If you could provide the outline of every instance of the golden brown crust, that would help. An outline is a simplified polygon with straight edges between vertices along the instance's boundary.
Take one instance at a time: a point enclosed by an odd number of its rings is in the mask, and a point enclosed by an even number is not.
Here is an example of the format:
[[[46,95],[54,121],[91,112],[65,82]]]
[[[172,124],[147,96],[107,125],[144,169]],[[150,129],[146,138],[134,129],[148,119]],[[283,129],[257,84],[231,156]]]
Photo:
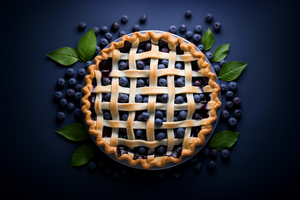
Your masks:
[[[148,32],[144,34],[135,32],[131,37],[127,35],[123,36],[120,42],[112,42],[109,48],[101,50],[101,55],[95,57],[95,64],[88,67],[88,74],[85,78],[86,86],[82,89],[84,94],[82,101],[83,105],[81,109],[85,116],[86,123],[89,127],[89,133],[96,137],[96,144],[100,146],[104,146],[105,152],[109,154],[113,153],[118,160],[127,160],[130,165],[134,166],[139,163],[144,169],[148,169],[154,166],[159,167],[163,167],[169,162],[180,163],[183,157],[192,155],[195,151],[196,146],[203,144],[206,141],[204,136],[212,131],[212,124],[217,118],[216,111],[221,105],[218,95],[221,89],[215,81],[216,75],[210,71],[210,65],[205,61],[205,57],[202,52],[196,51],[194,44],[190,43],[186,44],[181,38],[175,38],[169,33],[160,33]],[[194,103],[193,97],[192,93],[201,93],[202,91],[191,85],[181,88],[174,88],[174,77],[168,81],[168,91],[162,88],[157,91],[157,77],[163,75],[184,75],[187,83],[191,82],[192,76],[196,73],[200,76],[209,77],[208,85],[202,90],[205,92],[211,92],[211,99],[207,106],[210,110],[208,118],[199,121],[193,120],[188,120],[177,122],[172,122],[174,113],[174,109],[181,109],[187,106],[188,114],[190,118],[196,107],[201,105]],[[99,63],[103,60],[113,57],[118,61],[121,55],[118,49],[124,46],[125,41],[132,43],[132,47],[131,51],[136,51],[139,43],[150,39],[153,44],[157,44],[160,39],[168,43],[170,50],[175,50],[176,46],[180,44],[181,49],[186,52],[184,55],[177,55],[172,51],[167,55],[161,52],[156,49],[156,52],[151,51],[135,55],[135,53],[129,53],[131,57],[130,72],[114,70],[114,63],[111,75],[114,80],[111,86],[101,86],[100,78]],[[167,155],[171,147],[182,142],[183,146],[182,152],[180,157],[176,158],[169,156],[158,157],[150,156],[146,159],[133,159],[132,154],[124,154],[118,158],[116,145],[120,144],[134,147],[132,139],[134,138],[133,127],[143,127],[147,128],[147,139],[151,141],[134,141],[143,146],[149,147],[151,152],[158,145],[168,145]],[[165,106],[155,102],[155,95],[161,93],[169,93],[169,100],[167,106],[168,118],[161,128],[170,128],[186,127],[186,136],[182,139],[174,138],[174,135],[168,130],[168,139],[158,141],[154,140],[154,120],[150,120],[154,113],[156,108]],[[126,88],[125,90],[132,92],[129,98],[129,103],[117,105],[119,90],[118,78],[123,76],[130,77],[150,77],[149,87],[145,88]],[[150,57],[154,62],[160,59],[169,59],[169,68],[158,72],[156,67],[150,67],[150,71],[145,71],[135,70],[135,60],[139,60]],[[150,119],[145,122],[135,122],[133,125],[134,114],[130,114],[127,122],[122,122],[118,121],[118,109],[131,110],[140,110],[140,108],[147,108],[150,115]],[[91,119],[90,103],[88,99],[92,91],[100,93],[111,91],[111,103],[102,103],[96,100],[95,107],[97,118],[97,122]],[[102,127],[106,124],[111,127],[123,127],[127,128],[128,136],[128,140],[117,138],[116,132],[117,128],[113,128],[112,134],[111,138],[102,138]],[[198,60],[199,71],[197,72],[192,72],[190,67],[186,67],[186,70],[178,70],[173,67],[176,60],[188,62],[196,59]],[[186,93],[189,102],[193,102],[186,105],[174,105],[174,93]],[[142,103],[138,105],[132,102],[133,96],[136,92],[143,94],[149,94],[149,101],[146,105]],[[113,120],[108,121],[103,119],[101,109],[110,109]],[[198,125],[202,126],[197,138],[193,137],[189,137],[191,128]],[[97,87],[93,90],[92,81],[95,77],[97,80]]]

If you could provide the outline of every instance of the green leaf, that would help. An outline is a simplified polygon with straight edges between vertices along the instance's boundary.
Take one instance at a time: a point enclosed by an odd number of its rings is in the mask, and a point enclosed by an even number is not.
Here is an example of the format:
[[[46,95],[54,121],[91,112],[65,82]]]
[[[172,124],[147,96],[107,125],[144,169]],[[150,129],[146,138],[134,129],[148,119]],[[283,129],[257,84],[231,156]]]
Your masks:
[[[230,44],[223,44],[216,48],[213,54],[213,57],[212,62],[219,62],[224,59],[225,59],[226,55],[227,56],[229,49]]]
[[[241,134],[238,132],[233,132],[228,130],[224,130],[216,134],[211,138],[210,143],[210,148],[214,148],[218,150],[219,151],[224,150],[222,149],[227,149],[233,146],[237,140],[237,137]]]
[[[219,72],[219,74],[218,78],[228,82],[235,80],[241,73],[243,70],[247,65],[247,63],[240,62],[236,61],[232,61],[234,62],[229,62],[224,65]]]
[[[70,47],[62,47],[46,55],[55,61],[65,66],[68,66],[73,64],[79,60],[78,54],[77,54],[76,50]]]
[[[70,140],[75,141],[81,141],[86,139],[89,138],[89,134],[86,130],[85,126],[82,124],[69,124],[61,129],[54,131],[57,133],[61,135]]]
[[[208,27],[208,29],[204,34],[202,39],[202,43],[204,46],[205,47],[205,51],[210,50],[214,43],[214,36],[210,29]]]
[[[70,167],[79,166],[86,164],[94,155],[96,150],[96,146],[94,145],[83,145],[77,149],[74,153],[72,157],[71,164],[70,162]]]
[[[96,37],[93,29],[92,29],[84,35],[80,40],[78,44],[78,46],[77,50],[80,58],[84,63],[93,58],[96,48]]]

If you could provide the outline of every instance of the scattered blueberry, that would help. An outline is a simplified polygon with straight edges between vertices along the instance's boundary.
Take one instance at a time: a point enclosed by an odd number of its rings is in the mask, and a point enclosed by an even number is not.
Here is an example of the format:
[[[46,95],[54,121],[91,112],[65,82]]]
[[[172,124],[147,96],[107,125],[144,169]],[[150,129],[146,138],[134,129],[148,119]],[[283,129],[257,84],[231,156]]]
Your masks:
[[[106,85],[110,85],[111,83],[110,79],[106,77],[104,78],[103,79],[103,84]]]
[[[213,19],[213,15],[210,13],[209,12],[206,16],[206,20],[209,24]]]
[[[209,61],[211,61],[213,57],[213,54],[210,52],[206,52],[206,57],[207,57]]]
[[[73,89],[67,89],[66,93],[67,97],[71,98],[72,97],[74,96],[75,92]]]
[[[160,170],[160,172],[158,169],[157,174],[157,176],[160,178],[164,177],[165,173],[164,172]]]
[[[105,34],[105,37],[109,42],[112,38],[112,34],[108,32],[108,33]]]
[[[119,24],[116,22],[114,22],[111,26],[111,31],[115,32],[116,31],[119,29]]]
[[[163,64],[159,64],[158,67],[158,69],[165,69],[167,67]]]
[[[221,67],[225,65],[227,62],[227,60],[221,60],[219,63],[219,64]]]
[[[147,96],[143,98],[143,102],[146,103],[148,103],[148,97]]]
[[[202,27],[200,25],[196,25],[195,28],[195,32],[201,34],[202,31]]]
[[[162,119],[158,118],[156,119],[155,120],[155,126],[160,127],[164,124],[163,123]]]
[[[67,106],[68,102],[65,98],[61,98],[63,99],[60,99],[60,106],[64,107]]]
[[[74,85],[75,87],[76,81],[74,78],[70,78],[68,82],[69,86],[73,87]]]
[[[176,34],[177,28],[175,25],[173,25],[169,27],[169,32],[175,34]]]
[[[127,34],[126,33],[125,31],[120,31],[119,33],[119,37],[121,37]]]
[[[202,165],[202,163],[200,162],[196,162],[194,165],[194,169],[198,171],[201,169]]]
[[[239,97],[235,97],[233,100],[234,105],[237,107],[239,107],[241,103],[241,99]]]
[[[205,48],[204,45],[200,44],[199,46],[198,44],[198,49],[203,52],[204,52]]]
[[[128,167],[124,166],[121,168],[121,173],[123,174],[127,174],[129,170],[128,171]]]
[[[182,64],[178,62],[178,63],[175,64],[175,68],[181,70],[183,70],[183,65]]]
[[[93,27],[94,32],[96,36],[97,36],[99,32],[99,28],[97,27]]]
[[[199,103],[201,99],[199,94],[195,94],[194,97],[194,99],[195,103]]]
[[[188,18],[190,18],[192,16],[192,12],[189,10],[188,9],[185,13],[185,17]]]
[[[197,162],[198,158],[198,157],[199,156],[195,155],[189,160],[193,163]]]
[[[214,65],[214,69],[216,73],[218,73],[220,69],[220,65]]]
[[[107,46],[108,44],[108,40],[106,38],[102,38],[100,41],[100,47],[102,47],[102,48]]]
[[[66,70],[66,74],[68,77],[72,77],[73,76],[75,72],[73,68],[69,68]]]
[[[221,87],[221,92],[224,93],[227,91],[227,87],[226,84],[221,84],[220,89]]]
[[[104,95],[103,98],[104,100],[109,101],[110,101],[111,95],[111,93],[108,93]]]
[[[77,101],[81,100],[81,92],[76,92],[74,96],[76,101]]]
[[[123,15],[121,19],[122,24],[123,23],[126,23],[128,20],[128,16],[127,15]]]
[[[215,31],[215,32],[219,32],[221,30],[221,26],[220,22],[216,22],[213,27]]]
[[[63,112],[58,112],[57,118],[60,120],[63,120],[65,117],[65,113]]]
[[[108,29],[106,26],[102,26],[100,30],[102,34],[103,34],[107,33]]]
[[[145,65],[145,63],[141,60],[139,60],[139,62],[138,60],[136,64],[138,69],[143,69]]]
[[[223,149],[221,152],[221,157],[224,159],[228,159],[230,154],[230,151],[226,149]]]
[[[181,172],[177,171],[173,173],[173,175],[175,178],[179,178],[180,177],[180,173]]]
[[[60,100],[63,96],[62,92],[58,91],[54,93],[56,94],[54,95],[57,100]]]
[[[78,71],[78,76],[81,78],[83,78],[87,73],[85,69],[84,68],[80,68]]]
[[[119,98],[118,98],[121,103],[126,103],[127,102],[129,97],[127,96],[129,95],[125,94],[120,93],[119,96]]]
[[[118,66],[119,68],[119,70],[124,70],[128,67],[127,66],[126,62],[120,62]]]
[[[165,132],[159,132],[156,136],[156,140],[162,140],[166,138],[166,136]]]
[[[93,54],[98,55],[100,53],[101,49],[97,44],[95,51],[95,53]]]
[[[228,126],[232,128],[236,126],[237,122],[237,121],[234,117],[230,117],[232,118],[229,118],[228,122]]]
[[[231,101],[227,101],[225,104],[225,106],[227,110],[231,110],[233,107],[233,102]]]
[[[135,98],[135,102],[138,103],[142,103],[143,101],[143,97],[141,95],[137,94]]]
[[[213,157],[217,156],[218,151],[216,150],[218,149],[213,149],[211,150],[211,154]]]
[[[79,117],[81,116],[81,112],[80,108],[76,108],[75,110],[75,114],[78,118]]]
[[[144,14],[143,14],[140,19],[141,24],[142,23],[145,23],[147,19],[147,16]]]
[[[231,81],[228,85],[228,89],[234,92],[235,90],[236,92],[237,87],[237,83],[232,81],[232,83]]]
[[[193,34],[191,31],[187,31],[186,34],[186,38],[188,39],[192,38]]]
[[[208,164],[208,169],[212,170],[216,168],[216,162],[214,161],[210,161]]]
[[[183,128],[178,128],[176,131],[176,137],[179,138],[183,138],[185,134],[185,129]]]
[[[241,117],[242,111],[239,109],[235,109],[233,113],[233,116],[237,119],[239,119]]]
[[[184,33],[185,32],[187,28],[185,24],[183,24],[179,27],[179,31],[182,33]]]
[[[59,78],[57,82],[58,86],[63,87],[65,84],[65,80],[63,78]]]
[[[128,79],[125,77],[121,77],[119,80],[119,85],[124,87],[127,86],[128,83]]]
[[[88,68],[92,63],[92,61],[87,61],[85,64],[85,68]]]
[[[80,92],[82,89],[82,85],[81,84],[77,84],[75,87],[75,91]]]
[[[89,161],[88,166],[89,171],[90,170],[94,170],[96,167],[96,163],[93,161]]]
[[[234,94],[233,93],[232,91],[227,91],[226,94],[226,98],[227,100],[231,100],[232,99]]]
[[[80,22],[79,24],[79,28],[80,30],[84,30],[86,27],[86,23],[84,22]]]
[[[143,147],[139,147],[139,153],[141,154],[145,154],[146,152],[146,148],[142,146]]]
[[[204,156],[208,156],[210,153],[210,149],[208,148],[204,148],[203,150],[203,154]]]
[[[227,120],[229,116],[229,112],[226,110],[224,110],[221,112],[221,116],[223,120]]]
[[[184,98],[181,96],[177,96],[175,99],[175,103],[177,104],[181,104],[184,103]]]
[[[97,163],[100,168],[104,167],[105,164],[103,160],[99,160]]]
[[[136,32],[140,31],[140,29],[139,25],[135,24],[132,29],[134,31],[132,32]]]
[[[187,116],[187,112],[185,111],[180,111],[178,116],[180,116],[178,117],[182,120],[185,120]]]
[[[167,86],[167,80],[164,78],[160,78],[158,82],[158,85],[161,86]]]
[[[168,94],[163,94],[161,98],[161,102],[164,103],[166,103],[168,100]]]
[[[150,117],[149,113],[145,112],[143,112],[142,115],[143,120],[148,120]]]
[[[109,111],[105,111],[103,115],[105,120],[106,118],[107,120],[111,119],[111,115]]]

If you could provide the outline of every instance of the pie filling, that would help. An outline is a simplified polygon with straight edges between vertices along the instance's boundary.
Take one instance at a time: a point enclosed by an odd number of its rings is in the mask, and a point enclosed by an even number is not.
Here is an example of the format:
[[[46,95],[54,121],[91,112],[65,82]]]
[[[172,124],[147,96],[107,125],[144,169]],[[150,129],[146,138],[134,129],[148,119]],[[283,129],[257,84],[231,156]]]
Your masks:
[[[119,157],[125,154],[129,154],[133,155],[133,159],[146,159],[147,156],[154,155],[154,157],[169,156],[177,158],[181,157],[183,138],[178,136],[175,134],[178,128],[174,129],[174,138],[182,141],[173,145],[173,149],[168,151],[167,145],[161,145],[154,148],[150,151],[148,147],[144,147],[144,151],[143,153],[139,146],[130,148],[127,146],[119,144],[117,146],[117,154]],[[208,85],[208,77],[195,77],[193,76],[191,81],[188,85],[200,88],[201,93],[193,93],[193,95],[201,95],[200,101],[196,102],[195,99],[195,111],[192,116],[192,120],[201,120],[210,117],[210,109],[207,108],[208,104],[211,99],[211,93],[205,92],[204,87]],[[113,66],[113,62],[112,58],[100,61],[99,68],[101,75],[101,86],[111,85],[112,77],[110,76]],[[92,82],[93,90],[88,99],[90,103],[91,118],[93,121],[97,121],[97,115],[95,111],[95,107],[96,97],[99,98],[94,90],[97,86],[97,81],[95,77]],[[150,57],[142,60],[136,60],[136,70],[146,70],[150,71]],[[139,128],[141,129],[133,129],[135,140],[143,141],[147,141],[146,129]],[[143,52],[151,51],[152,46],[151,41],[146,41],[139,44],[136,54],[145,53]],[[188,99],[186,94],[179,93],[174,95],[174,105],[184,104],[188,104]],[[170,76],[157,76],[157,87],[168,87],[168,85]],[[170,50],[167,42],[160,39],[158,42],[158,50],[165,53],[169,53]],[[149,78],[142,77],[134,79],[138,79],[136,88],[149,87]],[[164,135],[164,139],[160,138],[158,140],[168,140],[168,130],[155,127],[155,139],[159,134]],[[173,75],[171,80],[174,80],[174,89],[187,86],[186,82],[181,83],[177,81],[180,77],[184,78],[184,76]],[[102,132],[102,138],[112,138],[112,128],[104,125]],[[119,87],[130,88],[130,84],[131,82],[129,77],[124,78],[120,77],[119,80]],[[148,110],[136,110],[134,117],[134,121],[139,122],[147,122],[142,117],[142,113]],[[130,42],[125,41],[124,45],[125,46],[119,49],[120,53],[129,54],[132,46]],[[191,127],[190,134],[190,138],[198,137],[198,134],[201,129],[201,125],[197,126]],[[117,137],[126,140],[128,139],[127,131],[126,128],[119,128]],[[118,66],[122,65],[121,71],[129,70],[129,61],[120,59],[118,62]],[[138,97],[136,95],[135,103],[148,103],[148,95],[143,95],[143,94]],[[168,69],[167,61],[163,59],[158,59],[158,70]],[[102,92],[100,102],[102,103],[111,101],[110,97],[111,93],[107,92]],[[174,107],[174,121],[184,121],[179,113],[183,110]],[[129,115],[129,111],[119,111],[120,121],[127,121]],[[103,116],[104,120],[112,120],[111,114],[109,109],[102,109]],[[181,61],[175,61],[175,69],[185,70],[185,62]],[[199,71],[197,61],[190,61],[190,67],[192,71]],[[162,120],[164,124],[167,120],[167,114],[166,110],[156,108],[156,111],[159,110],[163,112]],[[176,49],[176,55],[183,55],[184,51],[177,44]],[[156,103],[163,104],[162,99],[162,94],[158,94],[156,97]],[[118,105],[129,103],[128,99],[121,100],[119,96]],[[140,101],[136,99],[140,97]],[[165,104],[167,104],[169,100],[166,101]]]

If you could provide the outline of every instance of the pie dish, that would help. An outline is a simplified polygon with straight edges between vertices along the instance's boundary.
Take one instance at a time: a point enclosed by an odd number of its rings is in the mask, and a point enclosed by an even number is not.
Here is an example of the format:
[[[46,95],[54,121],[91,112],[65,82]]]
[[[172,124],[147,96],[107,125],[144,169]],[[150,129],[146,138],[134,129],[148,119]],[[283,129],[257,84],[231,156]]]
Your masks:
[[[132,167],[139,163],[145,170],[154,166],[163,168],[168,162],[180,163],[183,157],[193,155],[197,146],[205,143],[205,136],[212,131],[212,124],[217,118],[216,112],[221,103],[218,97],[220,88],[215,81],[216,75],[210,71],[210,66],[205,60],[204,54],[196,51],[195,45],[191,43],[187,44],[180,38],[174,38],[171,33],[157,33],[149,31],[144,34],[137,32],[133,33],[131,37],[127,35],[123,36],[120,42],[112,42],[109,48],[103,49],[100,55],[95,57],[95,63],[88,68],[88,74],[85,78],[86,85],[83,89],[82,110],[85,116],[85,121],[89,128],[89,133],[95,137],[97,146],[103,146],[107,154],[114,154],[117,160],[127,160]]]

